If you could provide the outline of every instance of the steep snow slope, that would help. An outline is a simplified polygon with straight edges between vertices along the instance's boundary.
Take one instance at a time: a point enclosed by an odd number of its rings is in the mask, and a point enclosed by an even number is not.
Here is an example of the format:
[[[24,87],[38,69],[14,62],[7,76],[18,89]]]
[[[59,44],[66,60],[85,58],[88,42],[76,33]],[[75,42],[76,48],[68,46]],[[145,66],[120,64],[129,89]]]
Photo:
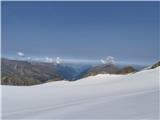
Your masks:
[[[159,68],[155,68],[155,69],[143,71],[134,74],[124,75],[114,75],[104,74],[86,78],[77,81],[71,82],[64,81],[52,82],[40,85],[33,86],[27,87],[5,86],[1,86],[2,90],[2,118],[7,119],[11,118],[18,119],[64,119],[116,119],[158,119],[158,112],[159,103],[158,99],[159,89]]]

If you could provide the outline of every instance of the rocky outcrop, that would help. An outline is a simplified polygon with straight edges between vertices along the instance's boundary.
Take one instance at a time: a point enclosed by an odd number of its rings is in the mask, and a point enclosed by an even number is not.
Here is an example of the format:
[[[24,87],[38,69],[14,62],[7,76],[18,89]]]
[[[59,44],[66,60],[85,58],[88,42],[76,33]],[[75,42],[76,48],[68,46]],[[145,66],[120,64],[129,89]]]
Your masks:
[[[151,66],[151,69],[153,69],[159,66],[160,66],[160,61]]]
[[[99,74],[124,74],[133,73],[137,71],[136,69],[135,69],[131,66],[129,66],[121,68],[120,68],[115,65],[111,64],[109,65],[100,65],[92,68],[88,71],[86,75],[84,75],[84,77],[93,76]]]
[[[91,68],[85,76],[84,74],[84,77],[97,75],[98,74],[116,74],[119,70],[119,68],[112,64],[108,65],[102,65]]]

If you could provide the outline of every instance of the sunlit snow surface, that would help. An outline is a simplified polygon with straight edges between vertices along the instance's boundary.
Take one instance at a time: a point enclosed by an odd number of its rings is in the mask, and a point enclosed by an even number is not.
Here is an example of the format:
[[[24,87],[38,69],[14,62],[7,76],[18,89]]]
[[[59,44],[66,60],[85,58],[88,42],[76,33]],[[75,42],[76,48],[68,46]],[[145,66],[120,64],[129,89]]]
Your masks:
[[[57,82],[52,82],[44,84],[28,87],[6,86],[1,86],[2,90],[2,117],[4,120],[9,119],[57,119],[110,119],[108,120],[115,119],[158,119],[158,114],[159,100],[158,102],[159,94],[159,74],[160,68],[149,70],[145,70],[134,74],[124,75],[114,75],[102,74],[95,76],[88,77],[74,82],[61,81]]]

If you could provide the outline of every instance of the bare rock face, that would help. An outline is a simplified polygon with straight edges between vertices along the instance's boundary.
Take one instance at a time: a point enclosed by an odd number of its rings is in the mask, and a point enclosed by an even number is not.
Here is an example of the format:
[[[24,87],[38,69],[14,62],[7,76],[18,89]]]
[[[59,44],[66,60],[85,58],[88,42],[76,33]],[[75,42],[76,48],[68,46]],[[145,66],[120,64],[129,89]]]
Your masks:
[[[132,66],[129,66],[125,67],[121,69],[116,73],[118,74],[127,74],[136,72],[137,70],[132,67]]]
[[[3,59],[2,57],[1,64],[1,84],[4,85],[34,85],[44,83],[48,81],[53,81],[62,80],[61,76],[57,73],[53,65],[48,63],[32,63],[25,61],[21,61],[13,60]]]
[[[90,69],[86,75],[84,75],[84,77],[93,76],[99,74],[127,74],[136,72],[137,70],[132,67],[133,66],[129,66],[122,68],[116,67],[118,66],[112,64],[108,65],[103,65],[94,67]]]
[[[112,64],[108,65],[104,65],[98,66],[91,68],[88,72],[84,77],[97,75],[98,74],[108,74],[106,73],[111,74],[116,74],[119,70],[119,68]]]

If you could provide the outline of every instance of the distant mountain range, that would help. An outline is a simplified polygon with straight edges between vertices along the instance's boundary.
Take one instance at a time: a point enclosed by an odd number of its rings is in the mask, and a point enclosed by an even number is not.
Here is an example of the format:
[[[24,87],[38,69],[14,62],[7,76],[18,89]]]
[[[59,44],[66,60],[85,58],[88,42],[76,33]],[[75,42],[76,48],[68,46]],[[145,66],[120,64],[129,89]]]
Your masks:
[[[20,61],[4,59],[2,57],[1,61],[2,65],[1,63],[1,84],[6,85],[31,85],[40,84],[49,81],[53,81],[62,80],[63,78],[59,75],[54,66],[49,64],[50,63],[33,62],[32,63],[25,61]]]
[[[82,77],[80,76],[86,73],[86,70],[92,66],[87,65],[75,64],[58,64],[39,62],[34,62],[14,60],[11,60],[3,58],[1,60],[2,65],[1,63],[1,84],[6,85],[34,85],[49,82],[53,81],[66,80],[73,81],[71,80],[76,80],[80,78]]]
[[[99,74],[124,74],[133,73],[141,69],[139,68],[141,67],[125,66],[120,66],[112,64],[106,65],[108,64],[102,64],[94,66],[87,64],[58,64],[39,62],[20,61],[18,60],[11,60],[3,58],[1,60],[1,84],[4,85],[22,85],[26,86],[29,85],[33,85],[40,84],[53,81],[66,80],[72,81],[89,76],[91,76]],[[160,62],[157,63],[153,65],[148,68],[149,69],[156,68],[154,67],[160,66]]]
[[[90,68],[92,68],[92,66],[90,65],[77,64],[73,64],[69,63],[71,64],[57,64],[56,67],[58,69],[56,69],[58,72],[63,78],[63,79],[71,81],[72,81],[82,78],[80,77],[87,73]]]

